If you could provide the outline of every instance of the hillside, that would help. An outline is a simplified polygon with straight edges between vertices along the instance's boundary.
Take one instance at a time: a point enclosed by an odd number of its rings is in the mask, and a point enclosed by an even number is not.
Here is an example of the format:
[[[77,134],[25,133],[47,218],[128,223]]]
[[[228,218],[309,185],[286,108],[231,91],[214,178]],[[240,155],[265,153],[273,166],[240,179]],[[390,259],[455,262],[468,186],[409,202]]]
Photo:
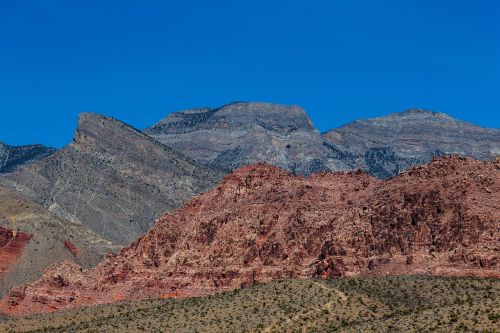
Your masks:
[[[32,281],[41,277],[44,270],[52,264],[66,260],[74,262],[85,268],[94,267],[108,252],[119,250],[110,241],[103,239],[86,227],[60,218],[39,205],[23,197],[11,190],[0,187],[0,296],[16,285]],[[14,237],[13,230],[18,231]]]
[[[498,279],[415,277],[398,277],[341,279],[328,281],[308,280],[288,280],[256,285],[248,289],[240,289],[211,296],[185,299],[168,299],[97,306],[0,322],[0,330],[10,332],[165,332],[368,332],[446,332],[465,331],[496,332],[500,324],[500,283]]]

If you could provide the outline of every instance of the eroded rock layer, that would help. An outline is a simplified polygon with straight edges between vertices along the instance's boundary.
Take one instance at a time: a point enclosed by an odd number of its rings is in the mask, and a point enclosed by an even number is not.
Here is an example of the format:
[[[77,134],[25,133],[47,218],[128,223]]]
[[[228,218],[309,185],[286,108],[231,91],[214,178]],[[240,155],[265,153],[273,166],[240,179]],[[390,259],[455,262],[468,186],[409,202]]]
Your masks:
[[[407,274],[465,275],[484,277],[500,277],[498,253],[500,249],[500,162],[484,162],[456,157],[446,157],[434,160],[427,166],[415,167],[397,177],[383,181],[361,173],[334,173],[316,174],[308,178],[297,177],[281,169],[264,164],[242,167],[226,177],[219,186],[193,200],[188,204],[160,218],[149,232],[116,255],[108,257],[93,270],[85,271],[75,264],[67,262],[49,269],[39,281],[17,287],[1,302],[1,310],[9,314],[24,314],[91,304],[150,297],[177,297],[206,294],[218,291],[244,287],[259,281],[290,278],[329,278],[372,275]]]

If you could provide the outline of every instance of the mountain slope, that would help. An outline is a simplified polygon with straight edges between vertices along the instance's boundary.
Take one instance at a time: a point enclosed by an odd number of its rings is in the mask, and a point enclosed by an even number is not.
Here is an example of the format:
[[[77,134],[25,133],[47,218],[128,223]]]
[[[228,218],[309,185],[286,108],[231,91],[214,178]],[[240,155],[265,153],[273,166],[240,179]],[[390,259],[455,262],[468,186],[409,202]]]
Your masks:
[[[241,166],[265,161],[271,164],[299,174],[308,174],[329,169],[324,163],[324,155],[327,150],[323,147],[321,137],[302,108],[295,106],[289,106],[267,103],[255,103],[237,102],[218,108],[212,109],[208,108],[172,113],[156,124],[148,128],[144,132],[170,147],[196,160],[209,164],[214,164],[229,171]]]
[[[36,161],[42,158],[49,156],[54,153],[56,149],[39,145],[11,146],[4,144],[0,142],[0,173],[8,172],[12,171],[16,168],[24,164]]]
[[[168,297],[200,295],[248,286],[258,281],[292,278],[327,278],[403,274],[466,275],[500,277],[498,252],[500,241],[498,222],[500,218],[500,162],[484,162],[456,157],[433,160],[429,165],[414,168],[389,180],[381,181],[361,173],[316,174],[308,178],[294,176],[278,168],[262,164],[240,168],[225,178],[219,186],[193,200],[187,205],[163,216],[148,233],[124,249],[116,256],[107,258],[93,270],[83,274],[78,266],[68,262],[53,267],[46,271],[43,278],[32,284],[16,287],[2,303],[2,312],[20,314],[45,311],[51,307],[59,308],[76,307],[82,305],[161,296]]]
[[[0,295],[11,289],[15,285],[32,281],[40,277],[45,269],[52,264],[65,260],[70,260],[86,268],[94,267],[108,252],[118,250],[108,241],[103,239],[84,226],[67,221],[59,218],[44,208],[9,189],[0,188],[0,268]],[[16,230],[16,236],[12,231]]]
[[[206,190],[216,183],[221,177],[217,171],[201,166],[125,124],[112,118],[90,113],[84,113],[79,116],[77,129],[72,143],[47,158],[19,169],[0,178],[0,183],[16,190],[31,198],[59,216],[68,220],[88,226],[98,234],[119,244],[126,244],[146,231],[157,214],[176,207],[200,192]]]
[[[427,163],[434,157],[452,154],[484,160],[489,160],[500,154],[500,130],[483,128],[455,119],[445,114],[416,109],[411,109],[404,112],[391,114],[383,117],[363,120],[358,120],[336,129],[330,130],[322,135],[333,155],[340,159],[344,159],[351,169],[360,168],[377,177],[384,178],[396,175],[413,165]]]

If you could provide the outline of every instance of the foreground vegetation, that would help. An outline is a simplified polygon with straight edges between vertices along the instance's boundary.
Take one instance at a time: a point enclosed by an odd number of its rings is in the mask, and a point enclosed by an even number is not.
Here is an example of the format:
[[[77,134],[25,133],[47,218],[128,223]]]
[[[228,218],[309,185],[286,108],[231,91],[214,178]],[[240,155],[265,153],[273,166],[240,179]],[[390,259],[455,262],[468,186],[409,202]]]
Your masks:
[[[0,322],[0,332],[190,332],[457,332],[500,332],[500,280],[489,279],[419,277],[388,277],[382,278],[342,279],[329,281],[317,280],[289,280],[257,285],[251,288],[204,297],[178,300],[173,299],[123,303],[85,308]]]

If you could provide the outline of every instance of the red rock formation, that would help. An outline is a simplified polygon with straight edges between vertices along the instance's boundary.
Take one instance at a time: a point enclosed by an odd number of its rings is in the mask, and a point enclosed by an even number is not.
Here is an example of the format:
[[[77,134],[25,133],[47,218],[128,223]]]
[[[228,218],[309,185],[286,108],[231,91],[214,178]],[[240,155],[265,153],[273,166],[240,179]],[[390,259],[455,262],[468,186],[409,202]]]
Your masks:
[[[14,232],[5,228],[0,227],[0,276],[9,269],[10,266],[15,262],[17,258],[22,252],[25,246],[29,241],[31,239],[31,235],[24,233],[18,231],[14,237]]]
[[[78,253],[78,249],[74,244],[74,243],[69,240],[65,240],[64,242],[64,246],[71,252],[73,256],[76,256]]]
[[[16,288],[1,302],[0,309],[9,314],[25,314],[84,305],[150,297],[180,297],[204,294],[248,286],[257,281],[288,278],[329,278],[372,275],[407,274],[467,275],[485,277],[500,277],[498,253],[500,241],[500,163],[478,161],[456,157],[436,159],[427,166],[416,167],[397,177],[384,181],[359,173],[316,174],[308,178],[296,177],[278,168],[262,164],[240,168],[225,178],[219,186],[195,199],[183,207],[160,218],[149,232],[116,255],[108,257],[95,269],[83,273],[76,264],[66,263],[52,268],[37,282]]]

